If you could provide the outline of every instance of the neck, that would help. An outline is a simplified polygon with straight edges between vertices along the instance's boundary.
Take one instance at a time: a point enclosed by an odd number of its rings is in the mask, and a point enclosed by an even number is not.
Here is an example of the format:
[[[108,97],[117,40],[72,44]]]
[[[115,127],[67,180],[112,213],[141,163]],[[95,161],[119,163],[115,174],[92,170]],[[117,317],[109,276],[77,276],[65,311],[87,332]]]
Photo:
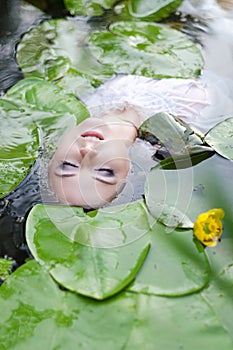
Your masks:
[[[125,122],[132,124],[135,128],[137,131],[138,129],[142,123],[144,121],[142,116],[137,112],[137,110],[130,106],[127,106],[123,108],[125,109],[120,109],[120,108],[113,110],[111,110],[107,113],[102,116],[101,117],[101,118],[111,120],[115,119],[120,121]]]

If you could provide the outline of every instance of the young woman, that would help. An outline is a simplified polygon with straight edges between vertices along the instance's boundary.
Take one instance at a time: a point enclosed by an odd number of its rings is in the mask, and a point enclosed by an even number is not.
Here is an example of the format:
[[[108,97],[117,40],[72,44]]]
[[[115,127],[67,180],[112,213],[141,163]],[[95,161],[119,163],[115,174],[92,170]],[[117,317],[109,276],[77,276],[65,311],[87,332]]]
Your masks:
[[[88,108],[92,117],[84,121],[66,134],[61,141],[49,165],[49,182],[51,188],[62,203],[89,208],[97,208],[103,206],[113,200],[123,189],[130,167],[129,150],[137,136],[137,129],[149,117],[159,112],[167,112],[183,120],[192,126],[200,126],[205,130],[207,121],[209,127],[217,122],[212,113],[216,105],[214,93],[202,80],[182,79],[167,79],[157,80],[140,76],[128,75],[118,75],[102,85],[93,92],[81,98]],[[208,120],[210,115],[212,119]],[[216,117],[220,116],[215,113]]]

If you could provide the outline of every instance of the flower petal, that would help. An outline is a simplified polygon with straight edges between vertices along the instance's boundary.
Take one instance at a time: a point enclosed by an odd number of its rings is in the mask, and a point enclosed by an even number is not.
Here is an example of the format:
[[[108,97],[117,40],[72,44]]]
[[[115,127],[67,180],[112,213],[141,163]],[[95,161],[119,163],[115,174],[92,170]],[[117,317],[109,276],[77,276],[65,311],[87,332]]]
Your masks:
[[[222,234],[222,230],[223,228],[221,219],[222,220],[225,214],[223,210],[220,208],[215,208],[203,213],[201,213],[194,224],[193,230],[195,235],[199,241],[201,241],[205,246],[212,247],[216,246],[216,245],[220,238]]]

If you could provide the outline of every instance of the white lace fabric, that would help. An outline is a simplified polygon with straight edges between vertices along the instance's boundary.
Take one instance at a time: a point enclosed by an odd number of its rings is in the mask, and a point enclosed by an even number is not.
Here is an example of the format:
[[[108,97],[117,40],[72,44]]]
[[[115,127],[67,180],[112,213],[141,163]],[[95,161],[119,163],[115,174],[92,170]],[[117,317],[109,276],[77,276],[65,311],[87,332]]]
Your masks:
[[[233,84],[227,84],[220,79],[216,79],[215,75],[205,73],[200,79],[191,79],[171,78],[158,80],[141,76],[131,75],[117,75],[110,79],[92,92],[81,97],[81,99],[87,106],[92,116],[95,117],[114,107],[118,108],[127,104],[140,108],[145,110],[148,118],[156,113],[163,112],[167,112],[183,120],[192,126],[205,131],[221,120],[225,114],[233,112],[233,104],[232,100]]]

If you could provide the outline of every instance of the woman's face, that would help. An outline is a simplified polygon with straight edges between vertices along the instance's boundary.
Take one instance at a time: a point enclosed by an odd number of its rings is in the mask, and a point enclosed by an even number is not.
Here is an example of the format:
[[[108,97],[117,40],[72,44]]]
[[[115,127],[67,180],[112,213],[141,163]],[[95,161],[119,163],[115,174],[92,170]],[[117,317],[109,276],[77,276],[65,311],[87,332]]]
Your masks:
[[[130,146],[136,137],[136,130],[133,125],[125,121],[117,119],[112,116],[109,118],[90,118],[85,120],[63,137],[51,161],[49,168],[49,180],[50,186],[57,196],[63,203],[88,208],[97,208],[111,201],[123,189],[126,177],[130,167],[130,162],[128,158],[128,151]]]

